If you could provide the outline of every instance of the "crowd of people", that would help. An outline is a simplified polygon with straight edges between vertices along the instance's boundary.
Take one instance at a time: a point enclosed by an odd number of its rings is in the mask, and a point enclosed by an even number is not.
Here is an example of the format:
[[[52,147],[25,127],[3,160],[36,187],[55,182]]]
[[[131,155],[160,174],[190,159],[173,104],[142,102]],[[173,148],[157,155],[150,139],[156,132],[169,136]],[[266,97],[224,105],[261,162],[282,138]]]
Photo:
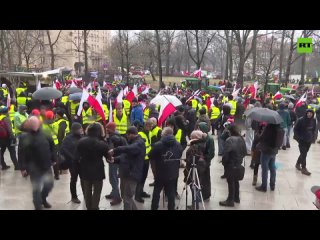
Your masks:
[[[199,202],[211,199],[211,162],[216,153],[213,135],[217,135],[218,145],[217,154],[222,157],[221,162],[224,167],[224,174],[220,177],[227,180],[228,195],[226,200],[218,203],[222,206],[231,207],[240,202],[239,188],[244,173],[241,167],[245,156],[251,154],[252,160],[250,166],[253,170],[253,183],[257,191],[267,192],[268,186],[268,172],[270,171],[270,190],[274,191],[276,183],[276,155],[280,149],[284,151],[290,149],[290,135],[294,132],[294,139],[298,141],[300,153],[295,168],[308,176],[312,173],[307,169],[306,160],[310,145],[316,141],[320,114],[319,106],[320,102],[319,96],[309,99],[297,107],[292,99],[275,100],[271,93],[262,98],[255,98],[251,95],[240,92],[235,96],[231,93],[211,94],[199,90],[196,96],[191,90],[173,89],[162,90],[160,94],[175,94],[182,104],[159,126],[160,105],[151,104],[150,101],[158,92],[150,90],[147,94],[140,93],[130,100],[125,97],[119,102],[116,87],[113,92],[102,94],[103,117],[85,100],[79,117],[77,114],[81,100],[70,100],[68,89],[62,89],[64,96],[53,101],[43,101],[31,99],[25,87],[18,87],[14,95],[17,97],[7,105],[8,91],[3,93],[0,111],[0,127],[1,167],[3,171],[9,168],[4,157],[4,152],[8,148],[14,169],[21,172],[23,177],[30,176],[33,192],[33,201],[35,209],[50,208],[51,204],[46,199],[60,175],[69,171],[71,176],[70,185],[70,193],[73,204],[80,204],[76,186],[79,177],[87,210],[98,210],[105,177],[105,163],[108,164],[108,176],[112,191],[104,197],[110,200],[112,206],[123,203],[124,210],[138,210],[136,202],[143,203],[145,198],[152,198],[151,210],[156,210],[159,206],[160,193],[163,189],[170,210],[176,209],[175,200],[180,198],[177,189],[179,178],[179,167],[184,169],[184,183],[189,184],[188,176],[193,169],[193,161],[195,161],[201,187],[193,197],[196,204],[187,208],[199,210]],[[260,122],[245,117],[245,110],[263,107],[277,111],[283,120],[282,124],[271,124],[267,122]],[[148,184],[155,188],[152,195],[143,190],[150,168],[155,182]],[[259,166],[261,166],[261,185],[257,187]],[[93,95],[97,94],[97,89],[90,89]],[[186,150],[186,160],[180,159]]]

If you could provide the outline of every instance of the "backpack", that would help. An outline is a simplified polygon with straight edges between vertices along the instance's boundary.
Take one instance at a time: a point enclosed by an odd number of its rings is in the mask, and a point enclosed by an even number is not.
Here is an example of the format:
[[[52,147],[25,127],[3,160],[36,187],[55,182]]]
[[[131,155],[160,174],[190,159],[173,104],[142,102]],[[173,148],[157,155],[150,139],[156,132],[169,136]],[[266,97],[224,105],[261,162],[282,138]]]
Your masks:
[[[2,119],[1,121],[0,119],[0,139],[4,139],[8,138],[9,134],[6,122]]]
[[[281,127],[277,128],[275,142],[275,147],[279,148],[283,145],[284,135],[285,131],[281,128],[279,128]]]

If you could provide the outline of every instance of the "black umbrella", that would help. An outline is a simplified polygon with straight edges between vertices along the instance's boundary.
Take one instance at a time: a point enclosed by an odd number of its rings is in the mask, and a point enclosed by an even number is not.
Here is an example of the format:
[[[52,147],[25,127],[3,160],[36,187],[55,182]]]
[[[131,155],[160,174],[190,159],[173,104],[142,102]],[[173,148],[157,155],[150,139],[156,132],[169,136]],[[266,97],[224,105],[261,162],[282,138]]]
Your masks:
[[[69,88],[68,92],[71,94],[82,92],[83,90],[79,88],[75,87],[70,87],[72,88]]]
[[[57,99],[62,97],[62,92],[51,87],[45,87],[36,91],[32,94],[32,98],[34,99],[41,100],[46,100]]]
[[[284,95],[285,98],[288,98],[294,100],[296,99],[291,95]]]
[[[76,101],[77,100],[81,100],[82,96],[82,92],[77,92],[79,93],[74,93],[69,95],[69,100]]]
[[[278,112],[271,110],[267,108],[258,108],[256,107],[246,111],[244,113],[247,117],[259,122],[266,122],[272,124],[279,124],[283,122],[283,120],[281,116],[280,116]]]

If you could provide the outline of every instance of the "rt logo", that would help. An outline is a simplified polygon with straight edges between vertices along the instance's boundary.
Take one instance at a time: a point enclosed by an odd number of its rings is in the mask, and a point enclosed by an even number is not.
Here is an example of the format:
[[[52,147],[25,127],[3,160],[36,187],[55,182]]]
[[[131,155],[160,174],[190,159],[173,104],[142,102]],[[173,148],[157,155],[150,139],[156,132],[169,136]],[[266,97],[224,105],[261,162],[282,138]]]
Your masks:
[[[312,53],[312,38],[298,38],[297,45],[297,52],[300,53]]]

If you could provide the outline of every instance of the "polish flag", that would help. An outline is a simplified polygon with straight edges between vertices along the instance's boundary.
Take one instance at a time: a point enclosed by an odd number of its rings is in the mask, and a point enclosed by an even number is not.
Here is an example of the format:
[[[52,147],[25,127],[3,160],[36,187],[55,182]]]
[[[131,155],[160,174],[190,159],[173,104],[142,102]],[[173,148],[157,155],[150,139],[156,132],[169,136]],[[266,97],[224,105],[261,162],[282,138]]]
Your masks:
[[[8,91],[7,100],[7,108],[9,109],[11,104],[11,100],[10,91]]]
[[[87,90],[85,89],[83,89],[82,96],[79,106],[78,110],[77,115],[80,116],[83,108],[83,103],[89,98],[89,94]]]
[[[100,115],[103,120],[106,126],[106,120],[104,112],[102,106],[101,99],[101,95],[100,93],[100,98],[98,101],[97,97],[99,97],[98,94],[96,98],[89,94],[89,96],[87,100],[91,107]]]
[[[142,94],[148,94],[149,92],[150,86],[147,86],[143,92],[142,90]]]
[[[279,99],[283,98],[282,97],[282,94],[278,91],[274,96],[273,98],[274,100]]]
[[[206,105],[208,109],[208,112],[211,107],[212,103],[210,97],[207,97],[206,101]],[[208,113],[207,112],[207,114],[208,114]]]
[[[123,95],[124,92],[122,88],[118,95],[115,101],[115,105],[116,107],[118,103],[122,103],[123,99],[123,97],[124,93]]]
[[[135,97],[134,93],[131,91],[127,94],[126,98],[132,105],[132,101]]]
[[[186,103],[193,99],[195,96],[199,95],[201,91],[199,89],[195,92],[194,93],[186,102]]]
[[[174,113],[176,109],[172,103],[168,102],[167,102],[163,104],[161,104],[160,112],[159,113],[158,126],[161,127],[163,122],[173,113]]]
[[[89,89],[92,89],[91,83],[90,82],[86,88],[87,91],[89,91]]]
[[[201,67],[193,73],[194,77],[197,77],[200,81],[201,77]]]
[[[127,95],[129,91],[129,90],[127,85],[124,89],[123,93],[125,97]]]
[[[109,123],[112,122],[113,122],[113,112],[111,100],[110,101],[109,114]]]
[[[303,102],[306,102],[307,98],[306,93],[304,93],[301,97],[296,104],[295,108],[296,107],[297,107],[301,106]]]
[[[258,91],[259,85],[257,80],[254,84],[255,93],[254,97],[255,99]]]
[[[221,91],[224,92],[225,86],[226,85],[221,85],[223,86],[220,86]]]
[[[77,88],[77,86],[73,80],[71,80],[71,83],[70,88],[73,87]]]
[[[107,86],[106,85],[106,82],[104,80],[103,82],[103,87]]]
[[[233,98],[235,99],[238,95],[241,88],[240,88],[236,90],[232,93]]]
[[[138,89],[136,84],[135,84],[132,90],[132,91],[134,94],[136,98],[138,95]]]

